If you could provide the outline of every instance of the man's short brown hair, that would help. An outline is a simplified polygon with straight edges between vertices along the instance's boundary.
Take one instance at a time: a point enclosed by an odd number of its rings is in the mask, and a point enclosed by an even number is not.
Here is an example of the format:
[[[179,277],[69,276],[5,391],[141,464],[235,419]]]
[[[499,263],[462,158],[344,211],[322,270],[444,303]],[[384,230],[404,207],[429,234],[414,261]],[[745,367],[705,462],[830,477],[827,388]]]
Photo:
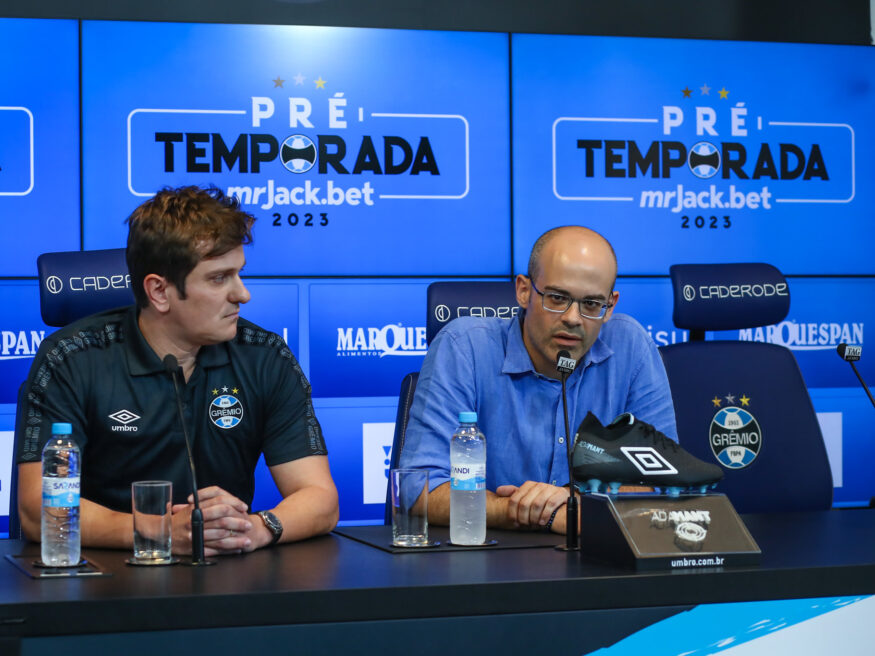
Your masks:
[[[147,308],[149,303],[143,284],[145,277],[150,274],[156,274],[165,278],[176,287],[181,298],[185,299],[185,279],[202,259],[220,256],[242,245],[252,243],[251,228],[255,217],[239,209],[239,199],[227,196],[218,188],[212,186],[203,189],[194,185],[175,188],[165,188],[139,206],[127,219],[129,229],[126,257],[134,294],[139,308]]]

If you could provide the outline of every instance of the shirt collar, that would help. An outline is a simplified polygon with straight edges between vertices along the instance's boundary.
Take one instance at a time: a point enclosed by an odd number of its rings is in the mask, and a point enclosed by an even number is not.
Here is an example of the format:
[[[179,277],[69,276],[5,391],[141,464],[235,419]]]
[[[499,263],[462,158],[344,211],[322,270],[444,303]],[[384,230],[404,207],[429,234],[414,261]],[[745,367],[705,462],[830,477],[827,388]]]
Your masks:
[[[125,332],[129,340],[129,347],[127,351],[127,357],[130,374],[134,376],[143,375],[151,375],[165,371],[163,363],[145,339],[140,330],[138,323],[139,312],[136,306],[131,306],[128,310],[124,320]],[[227,342],[218,344],[200,347],[197,357],[198,365],[205,368],[221,366],[229,363],[230,359]]]
[[[522,314],[517,320],[509,322],[505,359],[502,368],[502,374],[531,373],[537,374],[530,356],[525,345],[522,332],[523,322]],[[571,377],[591,364],[598,364],[613,355],[613,350],[602,339],[600,335],[584,356],[583,361],[571,375]]]

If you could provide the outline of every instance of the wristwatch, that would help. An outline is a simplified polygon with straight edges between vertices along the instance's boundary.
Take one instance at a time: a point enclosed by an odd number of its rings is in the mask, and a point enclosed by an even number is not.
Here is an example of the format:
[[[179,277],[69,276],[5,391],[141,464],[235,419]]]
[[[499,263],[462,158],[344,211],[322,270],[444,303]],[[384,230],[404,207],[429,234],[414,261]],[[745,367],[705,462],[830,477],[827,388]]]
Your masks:
[[[280,538],[283,532],[283,528],[282,524],[276,515],[269,511],[259,511],[257,514],[262,520],[267,528],[272,534],[272,540],[270,544],[271,545],[275,544]]]

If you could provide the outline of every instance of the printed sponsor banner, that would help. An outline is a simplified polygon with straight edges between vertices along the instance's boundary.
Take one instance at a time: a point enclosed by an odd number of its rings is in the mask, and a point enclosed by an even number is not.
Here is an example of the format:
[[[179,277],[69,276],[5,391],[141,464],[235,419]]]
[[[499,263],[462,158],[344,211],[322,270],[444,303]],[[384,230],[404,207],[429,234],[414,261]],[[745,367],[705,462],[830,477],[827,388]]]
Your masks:
[[[362,500],[364,504],[384,504],[386,500],[389,473],[394,436],[395,422],[367,422],[362,424],[362,473],[363,479]]]
[[[872,422],[873,408],[862,389],[843,388],[839,389],[810,389],[813,404],[818,415],[833,474],[834,490],[833,503],[843,505],[867,505],[875,495],[875,485],[871,473],[871,464],[875,458],[875,439],[873,439]]]
[[[3,93],[0,102],[0,213],[14,241],[14,248],[7,248],[0,263],[0,276],[36,275],[36,257],[43,252],[76,249],[79,243],[79,162],[78,39],[77,21],[17,19],[0,19],[0,77],[3,81]]]
[[[0,430],[0,531],[8,531],[8,522],[10,498],[11,476],[14,457],[13,450],[13,439],[14,433],[10,426],[10,430]],[[14,413],[11,417],[14,423]],[[14,406],[11,410],[14,412]]]
[[[672,284],[669,279],[640,279],[618,278],[615,288],[619,293],[619,298],[614,311],[630,315],[636,319],[648,333],[655,343],[659,346],[689,341],[689,332],[675,327],[672,320],[673,304]]]
[[[56,328],[45,326],[40,317],[38,281],[0,281],[0,321],[0,404],[6,403],[13,404],[17,402],[18,391],[21,384],[26,379],[35,355],[44,337],[54,332]]]
[[[244,279],[244,283],[251,295],[251,300],[241,308],[241,315],[265,329],[280,334],[295,355],[299,360],[299,284],[280,280]]]
[[[862,347],[862,358],[854,363],[866,382],[870,384],[875,380],[875,344],[866,349],[867,326],[875,329],[875,306],[871,299],[875,298],[875,279],[842,279],[792,278],[788,280],[791,302],[788,317],[778,325],[735,331],[722,331],[713,333],[714,338],[769,342],[785,346],[793,351],[808,386],[812,388],[829,387],[859,387],[859,382],[850,365],[838,356],[836,348],[841,342]]]
[[[243,207],[258,218],[247,272],[260,275],[401,275],[444,274],[493,275],[505,272],[509,248],[508,35],[314,27],[83,22],[82,58],[85,180],[85,243],[88,248],[110,247],[123,243],[123,219],[141,202],[165,185],[212,183],[239,198]]]
[[[514,190],[514,259],[517,268],[524,266],[530,247],[539,234],[556,225],[581,222],[605,233],[619,253],[635,253],[619,261],[621,274],[667,274],[669,265],[680,262],[767,261],[789,274],[871,273],[872,214],[875,209],[875,191],[865,181],[874,178],[875,166],[868,154],[875,144],[871,110],[875,96],[875,51],[868,47],[513,34]],[[817,256],[799,244],[811,240]]]
[[[395,399],[350,398],[339,400],[314,399],[314,408],[324,432],[329,453],[332,474],[340,496],[340,522],[382,523],[384,516],[388,460],[394,429],[396,403]]]
[[[309,285],[309,347],[313,395],[322,397],[397,396],[404,375],[420,369],[427,349],[425,323],[427,282],[351,283],[314,283]]]

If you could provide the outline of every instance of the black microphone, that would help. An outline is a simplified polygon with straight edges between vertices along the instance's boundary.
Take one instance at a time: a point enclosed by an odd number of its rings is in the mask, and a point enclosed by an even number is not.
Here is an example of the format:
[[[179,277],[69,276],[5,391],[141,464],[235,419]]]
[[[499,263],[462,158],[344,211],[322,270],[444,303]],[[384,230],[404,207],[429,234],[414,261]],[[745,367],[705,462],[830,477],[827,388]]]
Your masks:
[[[854,362],[860,360],[862,348],[861,346],[850,345],[842,343],[837,346],[837,352],[841,358],[849,363],[860,382],[864,390],[869,398],[871,403],[875,406],[875,400],[872,395],[858,370]]]
[[[204,550],[204,534],[203,515],[199,504],[198,489],[196,478],[196,471],[191,444],[184,415],[177,376],[179,369],[178,359],[172,354],[167,354],[163,361],[165,369],[172,379],[176,398],[179,418],[182,428],[188,456],[191,478],[193,498],[195,507],[191,514],[192,542],[192,553],[191,566],[213,565],[215,561],[206,561]]]
[[[574,492],[573,469],[572,458],[573,454],[567,407],[566,380],[576,367],[577,361],[573,359],[568,351],[563,349],[557,353],[557,368],[559,372],[562,389],[562,398],[567,456],[569,472],[569,497],[566,507],[566,545],[556,547],[561,550],[570,551],[579,550],[579,521],[578,502]]]

